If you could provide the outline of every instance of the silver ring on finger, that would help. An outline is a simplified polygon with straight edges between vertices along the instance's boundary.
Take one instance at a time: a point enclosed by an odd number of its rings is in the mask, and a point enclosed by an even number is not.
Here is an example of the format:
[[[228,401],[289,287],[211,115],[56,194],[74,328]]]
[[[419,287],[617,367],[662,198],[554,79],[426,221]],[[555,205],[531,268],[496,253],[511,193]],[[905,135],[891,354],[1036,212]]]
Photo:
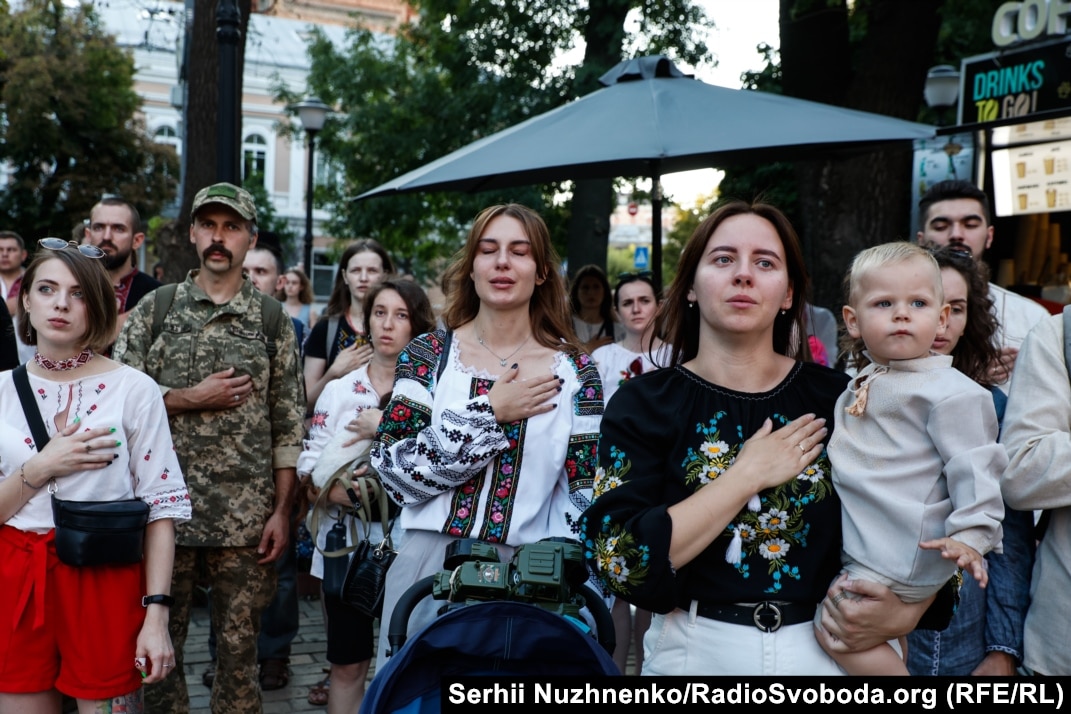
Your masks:
[[[233,398],[234,401],[236,402],[240,401],[240,396],[237,394],[235,394]]]
[[[802,453],[806,454],[807,450],[802,442],[801,441],[798,445],[798,446]]]
[[[840,602],[846,598],[846,594],[843,590],[837,594],[831,599],[832,604],[839,610],[839,606]]]

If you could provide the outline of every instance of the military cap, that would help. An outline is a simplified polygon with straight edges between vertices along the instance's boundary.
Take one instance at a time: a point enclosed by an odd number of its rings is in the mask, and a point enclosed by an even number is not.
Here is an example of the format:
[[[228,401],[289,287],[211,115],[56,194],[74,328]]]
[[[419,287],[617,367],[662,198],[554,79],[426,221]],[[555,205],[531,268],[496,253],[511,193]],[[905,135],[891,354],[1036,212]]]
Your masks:
[[[251,194],[244,189],[229,183],[221,182],[201,189],[195,196],[191,211],[191,216],[196,215],[199,209],[206,204],[216,203],[224,205],[239,213],[242,217],[255,223],[257,219],[257,214],[254,200]]]

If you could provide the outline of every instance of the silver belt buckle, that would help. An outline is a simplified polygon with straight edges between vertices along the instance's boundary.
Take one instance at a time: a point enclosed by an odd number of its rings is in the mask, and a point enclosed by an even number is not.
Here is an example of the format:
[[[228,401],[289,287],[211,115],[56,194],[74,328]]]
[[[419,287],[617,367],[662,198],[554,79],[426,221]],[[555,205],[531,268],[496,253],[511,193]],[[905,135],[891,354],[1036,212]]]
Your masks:
[[[756,605],[753,611],[753,620],[755,625],[760,631],[769,633],[779,630],[783,623],[783,618],[781,610],[775,603],[764,601]],[[764,623],[762,617],[772,614],[774,620],[772,625],[768,625]]]

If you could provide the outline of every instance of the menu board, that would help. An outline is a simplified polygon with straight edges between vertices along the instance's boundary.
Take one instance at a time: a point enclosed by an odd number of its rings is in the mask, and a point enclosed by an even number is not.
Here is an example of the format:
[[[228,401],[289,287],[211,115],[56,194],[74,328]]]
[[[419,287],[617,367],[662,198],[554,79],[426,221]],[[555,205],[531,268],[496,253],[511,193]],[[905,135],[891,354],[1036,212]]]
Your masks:
[[[992,164],[994,179],[995,210],[998,216],[1008,216],[1071,210],[1071,141],[1057,141],[1040,144],[1034,144],[992,151]]]
[[[1069,116],[994,128],[992,132],[992,145],[996,147],[1008,146],[1015,144],[1030,143],[1060,139],[1071,138],[1071,116]]]

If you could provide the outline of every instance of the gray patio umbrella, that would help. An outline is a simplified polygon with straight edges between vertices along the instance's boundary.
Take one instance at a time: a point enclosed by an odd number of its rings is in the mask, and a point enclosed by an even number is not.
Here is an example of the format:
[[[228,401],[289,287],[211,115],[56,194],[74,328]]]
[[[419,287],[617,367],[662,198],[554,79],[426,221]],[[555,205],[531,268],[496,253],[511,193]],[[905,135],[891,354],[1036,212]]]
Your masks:
[[[936,128],[895,118],[763,92],[723,88],[683,75],[666,56],[658,55],[623,61],[600,78],[603,88],[468,145],[356,197],[356,201],[396,193],[439,191],[471,192],[556,181],[644,175],[653,179],[652,264],[657,275],[661,274],[661,193],[658,182],[663,174],[702,168],[721,168],[735,163],[816,158],[837,152],[874,150],[890,143],[935,137]]]

